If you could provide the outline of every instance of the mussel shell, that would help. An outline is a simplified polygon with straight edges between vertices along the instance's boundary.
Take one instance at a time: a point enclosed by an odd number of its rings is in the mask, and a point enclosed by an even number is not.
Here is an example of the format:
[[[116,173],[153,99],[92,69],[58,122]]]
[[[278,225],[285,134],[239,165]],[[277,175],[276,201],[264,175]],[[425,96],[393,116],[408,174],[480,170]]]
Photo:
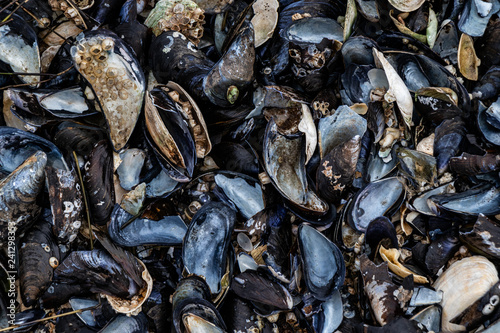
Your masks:
[[[484,294],[489,291],[492,286],[499,281],[498,273],[493,263],[481,256],[472,256],[460,260],[452,264],[435,282],[433,286],[436,290],[443,290],[443,298],[440,304],[443,308],[442,323],[442,327],[443,331],[465,331],[465,328],[449,322],[458,315]]]
[[[352,183],[361,147],[361,137],[357,135],[351,139],[333,148],[322,160],[316,174],[316,185],[319,195],[330,202],[338,202],[344,192],[344,189]]]
[[[376,42],[369,38],[361,36],[353,36],[348,39],[343,45],[341,50],[344,62],[345,68],[352,64],[361,65],[374,65],[374,59],[373,55],[372,48],[379,48]]]
[[[347,106],[340,106],[333,115],[320,119],[318,125],[318,142],[321,158],[324,158],[327,153],[335,147],[350,140],[357,135],[362,138],[367,128],[367,121]],[[331,134],[335,132],[335,136]]]
[[[75,283],[84,285],[93,292],[101,292],[107,295],[113,295],[122,298],[129,298],[135,295],[139,292],[141,286],[137,285],[120,264],[119,264],[108,254],[104,251],[95,249],[91,251],[73,251],[65,258],[57,268],[55,272],[55,279],[59,281],[64,281],[67,283]]]
[[[162,87],[157,87],[147,93],[146,100],[145,114],[146,124],[148,130],[159,151],[165,156],[173,168],[180,170],[185,169],[188,177],[192,176],[193,170],[196,163],[196,153],[195,144],[187,123],[177,108],[175,101],[174,103]]]
[[[432,196],[428,199],[428,203],[432,211],[439,216],[447,212],[455,213],[465,217],[476,216],[480,214],[489,215],[495,215],[500,213],[500,187],[493,186],[488,184],[483,184],[476,187],[460,193],[453,193],[437,195]]]
[[[353,228],[355,228],[359,231],[364,232],[374,217],[389,215],[400,206],[405,196],[405,190],[404,185],[397,177],[392,177],[370,183],[357,193],[347,213],[347,219]]]
[[[434,147],[434,154],[436,157],[436,166],[440,175],[447,171],[450,159],[458,154],[460,150],[460,144],[465,136],[466,131],[465,126],[465,122],[459,117],[456,117],[444,120],[435,130]]]
[[[107,140],[101,140],[93,147],[88,160],[84,168],[84,182],[87,193],[89,193],[88,200],[89,209],[92,215],[92,221],[98,225],[103,225],[108,222],[115,202],[115,195],[113,183],[113,158],[111,148]]]
[[[405,148],[398,148],[397,150],[399,165],[404,174],[405,174],[410,178],[418,182],[424,182],[433,184],[437,180],[436,159],[428,154],[417,151]]]
[[[0,14],[1,21],[9,20],[0,28],[0,61],[8,66],[13,72],[20,73],[40,73],[40,59],[37,36],[33,28],[17,14],[5,11]],[[30,84],[33,87],[37,87],[40,77],[35,75],[17,75],[22,82]]]
[[[263,304],[282,310],[290,310],[293,306],[293,300],[288,290],[280,283],[263,272],[250,270],[246,270],[246,271],[235,276],[232,281],[231,288],[235,293],[235,294],[244,299]]]
[[[460,231],[460,240],[474,251],[493,259],[499,260],[500,256],[500,226],[489,219],[484,214],[479,214],[478,218],[471,230],[464,229]]]
[[[322,311],[318,314],[313,316],[313,326],[316,332],[324,333],[329,332],[334,332],[340,325],[343,319],[343,304],[340,292],[338,289],[332,296],[321,304],[321,309]]]
[[[225,204],[212,201],[205,205],[194,215],[183,242],[182,254],[184,266],[188,273],[204,276],[210,288],[211,292],[215,294],[220,292],[221,286],[220,282],[226,269],[226,257],[236,217],[235,211]]]
[[[335,290],[342,286],[345,276],[345,264],[343,258],[342,253],[335,244],[314,228],[304,224],[299,225],[299,233],[298,237],[301,254],[304,265],[304,277],[308,289],[314,297],[320,300],[326,300],[331,297]]]
[[[82,156],[86,160],[87,160],[95,144],[100,141],[105,139],[106,135],[105,131],[98,127],[87,126],[75,122],[63,121],[54,129],[54,133],[52,136],[52,140],[57,147],[67,156],[72,155],[73,150],[78,156]]]
[[[231,202],[243,216],[245,219],[249,219],[265,208],[262,188],[257,180],[242,174],[229,173],[226,172],[222,173],[218,173],[214,176],[216,185],[220,187]]]
[[[38,195],[42,190],[44,183],[44,171],[47,161],[47,155],[43,152],[39,151],[30,157],[7,177],[0,182],[0,243],[6,242],[9,232],[13,231],[19,234],[27,227],[36,220],[40,212],[40,207],[37,202]]]
[[[19,251],[20,262],[19,265],[19,278],[23,304],[27,306],[35,305],[38,299],[47,289],[51,282],[54,269],[50,266],[50,261],[53,256],[57,262],[60,258],[59,253],[59,249],[53,236],[50,225],[46,222],[35,225],[35,227],[21,239]]]
[[[432,49],[437,53],[444,59],[449,59],[453,64],[457,64],[457,58],[458,46],[459,40],[456,26],[454,22],[450,20],[445,21],[447,22],[443,22],[441,27],[439,31],[434,45]]]
[[[119,37],[111,31],[103,29],[99,29],[82,33],[77,36],[77,45],[73,46],[71,51],[75,66],[80,73],[89,83],[93,89],[98,102],[105,116],[108,126],[108,131],[114,150],[118,151],[124,147],[129,139],[136,124],[142,107],[144,95],[146,88],[146,81],[142,70],[133,50]]]
[[[480,102],[478,108],[477,121],[478,127],[480,131],[486,140],[491,143],[497,146],[500,146],[500,130],[488,123],[487,118],[487,108]]]
[[[119,332],[128,333],[144,333],[148,332],[148,323],[146,315],[142,312],[135,316],[128,316],[121,313],[112,320],[101,330],[98,332],[105,333]]]
[[[411,202],[412,205],[415,210],[422,214],[428,215],[435,216],[435,214],[428,205],[427,201],[430,196],[446,193],[449,193],[450,190],[454,189],[453,182],[430,190],[423,193],[417,197],[414,197]]]
[[[275,119],[271,119],[268,124],[264,136],[263,150],[264,164],[268,174],[273,181],[273,183],[278,190],[284,197],[298,205],[303,205],[306,203],[307,187],[305,164],[305,149],[304,140],[302,136],[294,138],[288,138],[278,132],[278,128],[274,120]]]
[[[201,111],[194,99],[178,84],[174,82],[168,82],[166,85],[167,88],[177,93],[181,102],[188,103],[190,106],[190,112],[186,112],[186,108],[183,104],[182,111],[186,119],[190,119],[188,123],[195,142],[197,158],[203,158],[212,150],[212,146],[205,121]]]
[[[28,158],[36,152],[41,150],[46,153],[47,165],[51,166],[58,169],[69,170],[69,169],[60,151],[54,144],[47,140],[34,134],[10,127],[2,127],[0,129],[0,171],[8,173],[12,172]]]
[[[124,210],[120,205],[116,204],[113,211],[108,229],[109,234],[112,240],[117,244],[126,247],[131,247],[151,244],[163,246],[181,245],[187,230],[187,226],[179,216],[165,216],[161,219],[157,221],[151,219],[139,217],[134,219],[134,216]],[[122,230],[122,226],[133,218],[134,220]]]
[[[205,331],[207,327],[211,327],[215,326],[222,329],[225,329],[225,325],[218,311],[213,304],[209,301],[211,294],[210,289],[206,282],[202,277],[196,275],[192,275],[181,280],[178,285],[172,298],[173,315],[173,325],[177,333],[180,333],[185,331],[182,326],[190,322],[184,320],[186,315],[193,315],[202,319],[202,327],[204,326],[205,330],[201,329],[200,331]]]
[[[289,25],[286,29],[281,30],[280,35],[288,41],[296,43],[305,43],[303,42],[318,44],[325,38],[334,41],[343,41],[343,30],[336,20],[322,17],[308,17],[303,19],[295,21]]]
[[[485,30],[492,15],[493,15],[500,10],[500,3],[497,1],[488,2],[480,1],[470,0],[465,2],[465,6],[458,22],[458,27],[460,31],[470,36],[479,37],[483,35]],[[476,6],[481,3],[481,7]]]
[[[402,286],[398,286],[393,283],[388,271],[387,263],[385,262],[377,266],[364,254],[360,258],[360,272],[363,279],[364,291],[368,298],[375,318],[379,324],[383,326],[394,321],[395,318],[403,314],[403,307],[406,302],[410,300],[413,286],[406,285],[404,280]]]
[[[77,175],[75,170],[68,171],[47,166],[45,169],[46,179],[46,185],[47,185],[53,218],[53,231],[57,238],[60,244],[69,244],[75,240],[82,223],[83,217],[82,212],[83,208],[82,189]]]

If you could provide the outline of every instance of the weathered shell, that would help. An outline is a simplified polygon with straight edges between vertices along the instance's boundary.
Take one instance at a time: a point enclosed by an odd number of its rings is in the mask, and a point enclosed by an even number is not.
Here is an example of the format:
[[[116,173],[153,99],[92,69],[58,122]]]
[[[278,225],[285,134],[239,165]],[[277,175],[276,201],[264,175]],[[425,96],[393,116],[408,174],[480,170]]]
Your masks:
[[[97,100],[101,107],[108,123],[108,131],[114,150],[118,151],[125,146],[136,124],[143,102],[146,85],[145,78],[139,63],[135,56],[134,51],[114,33],[104,29],[84,32],[77,36],[77,43],[71,50],[73,60],[77,69],[92,87],[96,95]]]
[[[215,174],[215,182],[223,191],[234,206],[246,219],[250,219],[256,214],[265,208],[263,195],[261,187],[257,180],[241,174],[221,173]]]
[[[338,145],[329,152],[322,160],[316,174],[316,185],[319,195],[330,202],[338,202],[343,193],[344,189],[352,183],[361,147],[361,137],[357,135],[345,143],[343,143]]]
[[[468,332],[477,328],[486,320],[494,321],[498,319],[499,315],[500,291],[500,283],[497,282],[493,287],[473,304],[467,308],[459,315],[451,320],[451,323],[465,326]]]
[[[460,39],[458,51],[458,63],[459,69],[462,75],[466,78],[470,80],[474,81],[478,80],[479,72],[478,74],[478,69],[481,63],[480,59],[476,55],[475,51],[472,37],[464,33],[463,33]]]
[[[40,57],[36,33],[31,26],[18,15],[14,13],[9,13],[5,11],[0,14],[0,19],[3,21],[7,20],[0,28],[0,61],[7,64],[15,73],[40,73]],[[35,75],[18,75],[19,79],[33,87],[37,87],[40,77]]]
[[[22,299],[25,306],[30,306],[35,305],[38,299],[49,286],[52,280],[53,273],[53,269],[50,264],[51,258],[59,258],[59,249],[52,234],[50,224],[45,222],[38,224],[28,233],[21,239],[19,251],[19,274]]]
[[[255,47],[258,47],[265,43],[268,39],[272,37],[273,33],[278,21],[278,15],[279,1],[276,0],[272,1],[264,0],[260,0],[253,3],[252,7],[254,14],[251,20],[255,30]]]
[[[458,261],[451,265],[435,282],[433,286],[435,290],[439,290],[443,291],[443,299],[440,303],[443,309],[442,318],[442,329],[445,331],[465,331],[465,327],[463,326],[450,323],[450,321],[490,290],[493,285],[499,281],[498,273],[494,265],[488,260],[481,256],[473,256]]]
[[[460,230],[460,239],[474,251],[491,258],[497,259],[500,258],[500,227],[495,223],[482,214],[480,214],[472,229],[470,230]]]
[[[422,6],[425,1],[426,0],[389,0],[389,3],[398,10],[402,12],[412,12],[416,10]]]
[[[47,166],[45,170],[46,176],[46,182],[49,194],[49,200],[51,204],[51,208],[53,219],[53,231],[58,240],[61,244],[69,244],[75,240],[82,223],[83,217],[82,212],[83,208],[82,193],[82,189],[77,175],[75,170],[69,171],[54,168]]]
[[[325,117],[320,119],[318,125],[318,142],[321,158],[324,158],[327,153],[335,147],[350,140],[357,135],[362,138],[367,128],[367,121],[347,106],[340,106],[332,116]],[[331,134],[335,132],[335,136]]]
[[[387,102],[396,102],[406,124],[410,128],[413,124],[412,120],[413,112],[413,102],[409,91],[404,82],[390,63],[386,59],[383,54],[373,47],[374,56],[376,59],[376,63],[381,64],[377,67],[382,67],[384,70],[388,80],[390,87],[384,97]]]
[[[47,155],[43,152],[37,152],[11,173],[7,178],[3,179],[0,183],[0,243],[6,241],[9,232],[20,232],[35,220],[40,212],[40,208],[37,202],[37,198],[44,185],[44,171],[47,161]]]
[[[393,283],[388,271],[387,266],[385,262],[377,266],[364,254],[360,258],[360,271],[363,279],[364,291],[368,298],[376,320],[382,326],[387,324],[394,320],[398,316],[403,314],[403,309],[406,303],[410,301],[411,297],[411,292],[414,286],[408,287],[403,281],[403,286],[399,287]]]

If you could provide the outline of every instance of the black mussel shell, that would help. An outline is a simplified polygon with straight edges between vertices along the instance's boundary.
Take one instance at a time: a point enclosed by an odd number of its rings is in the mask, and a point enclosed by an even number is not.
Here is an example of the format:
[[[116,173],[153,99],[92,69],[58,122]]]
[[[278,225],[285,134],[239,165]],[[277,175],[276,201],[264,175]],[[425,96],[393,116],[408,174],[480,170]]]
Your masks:
[[[394,211],[398,209],[405,197],[405,190],[404,185],[397,177],[392,177],[370,183],[358,192],[353,201],[347,213],[347,220],[352,227],[364,233],[369,224],[372,220],[374,216],[390,216]]]
[[[113,180],[113,158],[111,148],[107,140],[102,140],[95,144],[85,165],[84,179],[85,189],[89,195],[88,198],[89,209],[92,216],[92,221],[98,225],[103,225],[108,222],[115,202],[115,196]]]
[[[274,307],[283,310],[290,310],[293,306],[293,300],[287,289],[280,283],[262,272],[252,270],[248,270],[235,276],[232,281],[231,288],[235,294],[244,299]]]
[[[221,291],[221,286],[220,282],[226,270],[226,258],[231,237],[236,217],[235,211],[224,203],[216,202],[211,201],[205,205],[194,215],[183,242],[183,261],[185,268],[189,274],[195,274],[204,276],[210,288],[211,292],[215,294]]]
[[[35,305],[38,299],[47,289],[51,283],[54,269],[59,263],[60,257],[58,248],[49,223],[45,222],[36,225],[21,239],[19,253],[19,273],[21,293],[24,306],[31,306]]]
[[[112,213],[108,231],[111,239],[117,244],[126,247],[131,247],[151,244],[163,246],[181,245],[187,230],[187,227],[179,215],[169,216],[164,216],[157,220],[150,219],[142,217],[134,218],[134,216],[124,210],[120,205],[116,204]],[[133,221],[122,229],[122,226],[131,220]]]
[[[432,211],[437,215],[442,215],[446,212],[454,213],[464,217],[478,216],[479,214],[490,215],[495,215],[500,213],[500,187],[484,183],[466,191],[459,193],[453,193],[436,195],[432,196],[428,199],[428,203]]]
[[[314,297],[320,300],[327,300],[333,293],[333,292],[342,286],[346,272],[342,253],[335,244],[314,228],[304,224],[299,226],[299,233],[298,237],[301,254],[304,265],[304,276],[308,289]]]

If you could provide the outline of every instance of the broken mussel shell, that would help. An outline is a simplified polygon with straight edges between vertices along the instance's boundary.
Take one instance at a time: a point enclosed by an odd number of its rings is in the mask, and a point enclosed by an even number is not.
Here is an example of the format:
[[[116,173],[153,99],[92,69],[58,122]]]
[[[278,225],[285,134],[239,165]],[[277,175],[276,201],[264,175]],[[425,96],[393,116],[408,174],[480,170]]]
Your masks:
[[[1,70],[6,72],[13,71],[21,82],[29,84],[33,88],[38,87],[41,76],[31,75],[23,75],[20,73],[35,74],[41,72],[40,67],[41,67],[40,54],[37,35],[33,27],[17,14],[3,11],[0,15],[0,20],[5,23],[0,27],[0,66]]]
[[[399,316],[403,314],[406,307],[411,298],[413,287],[411,276],[403,280],[403,284],[399,286],[393,283],[388,271],[387,263],[385,262],[377,266],[364,254],[360,258],[360,270],[362,277],[364,286],[364,290],[369,300],[372,311],[377,322],[383,326],[392,322]]]
[[[494,260],[500,259],[500,226],[482,214],[480,214],[471,229],[465,226],[460,230],[460,238],[471,250]]]
[[[103,29],[99,29],[82,33],[77,36],[75,44],[71,49],[71,54],[76,68],[93,89],[96,101],[104,113],[108,127],[108,133],[115,151],[119,151],[124,148],[131,135],[139,116],[142,107],[144,95],[146,88],[146,80],[135,54],[127,44],[113,32]]]
[[[144,263],[140,260],[136,259],[138,263],[142,266],[143,270],[141,274],[144,285],[131,299],[125,299],[117,297],[113,295],[105,294],[106,298],[112,307],[116,312],[128,315],[133,315],[135,316],[141,313],[143,305],[151,294],[153,287],[153,280],[146,267]]]

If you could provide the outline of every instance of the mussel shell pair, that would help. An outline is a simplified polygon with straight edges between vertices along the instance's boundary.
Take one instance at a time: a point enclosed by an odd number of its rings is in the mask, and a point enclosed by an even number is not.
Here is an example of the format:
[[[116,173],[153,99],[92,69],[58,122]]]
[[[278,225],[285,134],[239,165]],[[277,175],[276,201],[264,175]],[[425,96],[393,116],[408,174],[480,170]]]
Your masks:
[[[164,88],[157,87],[147,93],[146,100],[145,122],[147,130],[146,139],[150,138],[150,144],[154,149],[156,156],[163,160],[162,166],[166,167],[167,174],[178,181],[188,181],[192,175],[196,161],[196,153],[195,144],[187,123],[177,108],[176,104],[168,95]]]
[[[147,93],[145,105],[145,136],[165,171],[174,179],[178,181],[187,181],[191,178],[197,159],[205,157],[210,151],[212,147],[204,119],[198,106],[182,87],[170,81],[167,85],[158,85]]]

